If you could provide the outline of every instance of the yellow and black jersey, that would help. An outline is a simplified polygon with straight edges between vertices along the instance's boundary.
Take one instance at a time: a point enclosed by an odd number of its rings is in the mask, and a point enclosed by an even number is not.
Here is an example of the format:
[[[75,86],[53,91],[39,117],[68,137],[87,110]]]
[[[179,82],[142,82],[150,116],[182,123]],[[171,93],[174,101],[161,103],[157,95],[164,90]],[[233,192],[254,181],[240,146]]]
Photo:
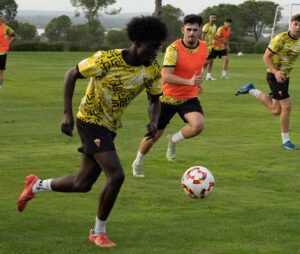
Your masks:
[[[270,50],[275,54],[272,59],[273,64],[275,68],[280,70],[283,71],[286,77],[289,77],[290,73],[297,58],[300,54],[300,39],[295,39],[291,37],[290,38],[289,32],[284,32],[275,36],[271,41],[268,46],[269,50]],[[270,72],[269,68],[267,71]]]
[[[217,28],[216,24],[213,24],[207,23],[203,26],[202,31],[204,34],[205,32],[205,37],[204,41],[206,42],[207,46],[209,49],[210,52],[213,47],[214,47],[214,39],[217,29]]]
[[[121,118],[124,111],[131,101],[145,88],[148,94],[153,95],[158,95],[162,93],[161,87],[160,70],[159,64],[155,61],[149,66],[132,66],[126,63],[122,56],[122,49],[116,49],[114,50],[97,52],[93,56],[82,61],[77,66],[79,71],[84,78],[90,78],[86,93],[82,100],[77,114],[77,118],[83,121],[100,125],[114,132],[121,127]]]

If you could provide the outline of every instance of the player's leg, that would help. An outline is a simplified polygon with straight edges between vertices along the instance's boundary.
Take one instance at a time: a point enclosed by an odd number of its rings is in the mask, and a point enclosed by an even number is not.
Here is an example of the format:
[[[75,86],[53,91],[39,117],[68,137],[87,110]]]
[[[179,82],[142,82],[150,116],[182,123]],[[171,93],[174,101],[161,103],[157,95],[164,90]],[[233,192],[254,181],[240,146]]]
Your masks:
[[[223,69],[221,75],[221,79],[228,79],[227,73],[228,69],[229,62],[229,58],[225,50],[223,51],[221,52],[223,52],[221,58],[223,61]]]
[[[178,112],[180,116],[186,124],[181,130],[174,134],[170,136],[166,156],[169,161],[174,161],[176,158],[176,144],[181,141],[195,136],[201,133],[204,128],[204,120],[203,111],[200,102],[196,97],[187,101],[181,105],[180,104]]]
[[[143,166],[144,162],[144,158],[146,154],[150,151],[155,142],[163,135],[164,131],[164,129],[160,130],[158,130],[156,134],[154,139],[149,139],[148,137],[144,137],[140,143],[136,157],[132,164],[133,176],[138,177],[144,177]]]
[[[135,159],[132,164],[133,174],[133,176],[140,177],[144,177],[143,167],[144,163],[144,158],[145,156],[150,150],[154,144],[163,134],[166,127],[177,111],[176,106],[161,102],[161,110],[158,122],[158,127],[157,125],[158,130],[154,140],[144,137],[141,142]]]
[[[6,66],[6,64],[7,54],[3,54],[5,55],[0,55],[0,88],[1,90],[4,80],[4,73]]]
[[[206,80],[217,80],[211,75],[213,68],[213,60],[215,57],[215,52],[212,48],[211,52],[208,57],[207,60],[206,64],[207,68]]]
[[[101,193],[100,198],[96,220],[94,228],[91,230],[89,238],[90,241],[101,247],[107,247],[109,248],[117,246],[114,242],[110,241],[106,235],[106,221],[114,205],[120,190],[125,178],[125,175],[118,156],[116,151],[109,151],[107,152],[97,153],[93,155],[98,164],[101,167],[107,178],[106,184]]]
[[[280,120],[281,133],[282,139],[282,147],[291,150],[299,150],[299,147],[298,147],[291,142],[289,135],[289,125],[290,115],[292,107],[290,98],[287,98],[279,101],[282,111],[281,109]]]
[[[101,172],[101,170],[96,162],[90,156],[83,155],[80,169],[76,175],[67,175],[56,179],[52,179],[40,180],[37,176],[32,174],[27,176],[25,183],[25,187],[18,200],[18,209],[21,213],[25,208],[28,201],[35,197],[35,194],[39,192],[51,191],[62,192],[85,192],[89,191]]]

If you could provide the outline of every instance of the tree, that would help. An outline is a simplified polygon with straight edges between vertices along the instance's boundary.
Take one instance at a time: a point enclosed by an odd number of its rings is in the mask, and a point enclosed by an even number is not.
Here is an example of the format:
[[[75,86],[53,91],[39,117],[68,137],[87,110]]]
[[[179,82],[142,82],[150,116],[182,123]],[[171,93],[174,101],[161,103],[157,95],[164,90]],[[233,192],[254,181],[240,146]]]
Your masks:
[[[126,48],[130,46],[130,41],[127,36],[127,32],[126,29],[122,29],[124,30],[109,30],[106,36],[106,43],[109,47],[114,48]]]
[[[160,18],[162,13],[162,0],[155,0],[155,9],[153,15],[155,17],[156,17]]]
[[[57,42],[58,41],[66,41],[67,35],[71,28],[72,24],[71,20],[68,16],[64,15],[63,15],[56,18],[53,18],[46,27],[45,29],[45,33],[48,39],[51,41]]]
[[[5,12],[5,16],[6,16],[8,22],[9,22],[13,21],[17,13],[17,10],[18,6],[15,1],[16,0],[0,0],[0,10]]]
[[[256,42],[258,41],[261,35],[263,27],[265,26],[272,25],[273,23],[275,13],[278,5],[273,2],[269,1],[260,1],[248,0],[238,6],[241,8],[241,14],[243,14],[239,16],[241,24],[242,25],[246,27],[247,27],[247,35],[250,37],[254,38]],[[279,12],[279,19],[281,15]]]
[[[36,40],[38,37],[37,28],[35,26],[28,23],[19,23],[19,24],[16,30],[15,29],[16,33],[20,39],[29,41]]]
[[[88,24],[89,23],[93,20],[95,20],[98,16],[98,12],[103,9],[105,10],[108,6],[113,4],[116,3],[116,0],[70,0],[72,5],[77,8],[81,8],[84,11],[86,19],[88,20]],[[115,14],[119,12],[121,9],[117,10],[114,10],[109,13],[114,14]]]
[[[184,14],[181,9],[173,7],[172,5],[168,4],[164,6],[163,5],[161,12],[161,20],[166,24],[168,31],[168,37],[166,41],[168,43],[176,39],[181,37],[181,28],[183,24],[181,20],[180,22],[180,18],[184,16]]]

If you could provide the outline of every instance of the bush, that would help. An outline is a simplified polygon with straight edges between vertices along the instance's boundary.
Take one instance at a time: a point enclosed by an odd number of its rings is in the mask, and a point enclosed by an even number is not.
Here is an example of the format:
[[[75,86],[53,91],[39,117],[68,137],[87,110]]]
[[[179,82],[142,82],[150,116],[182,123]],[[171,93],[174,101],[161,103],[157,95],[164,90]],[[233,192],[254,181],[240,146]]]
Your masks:
[[[55,43],[37,42],[26,42],[22,41],[24,42],[18,42],[14,43],[11,47],[11,51],[65,51],[66,49],[66,47],[64,43]]]

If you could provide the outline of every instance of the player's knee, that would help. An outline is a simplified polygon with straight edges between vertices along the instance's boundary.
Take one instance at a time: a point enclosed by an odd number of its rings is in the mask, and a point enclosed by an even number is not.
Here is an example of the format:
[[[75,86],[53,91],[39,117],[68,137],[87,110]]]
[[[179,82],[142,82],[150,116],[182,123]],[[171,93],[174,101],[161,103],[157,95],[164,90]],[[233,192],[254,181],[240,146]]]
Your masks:
[[[281,110],[276,109],[271,111],[272,115],[277,116],[281,114]]]
[[[200,124],[192,126],[192,131],[193,135],[197,135],[201,133],[203,131],[204,127],[204,125],[203,124]]]
[[[92,187],[92,185],[91,184],[87,182],[77,181],[75,180],[74,184],[73,185],[73,190],[76,192],[81,192],[85,193],[91,191]]]
[[[118,188],[120,188],[122,185],[125,179],[125,175],[124,172],[120,172],[116,174],[115,174],[111,177],[109,181],[112,186]]]

